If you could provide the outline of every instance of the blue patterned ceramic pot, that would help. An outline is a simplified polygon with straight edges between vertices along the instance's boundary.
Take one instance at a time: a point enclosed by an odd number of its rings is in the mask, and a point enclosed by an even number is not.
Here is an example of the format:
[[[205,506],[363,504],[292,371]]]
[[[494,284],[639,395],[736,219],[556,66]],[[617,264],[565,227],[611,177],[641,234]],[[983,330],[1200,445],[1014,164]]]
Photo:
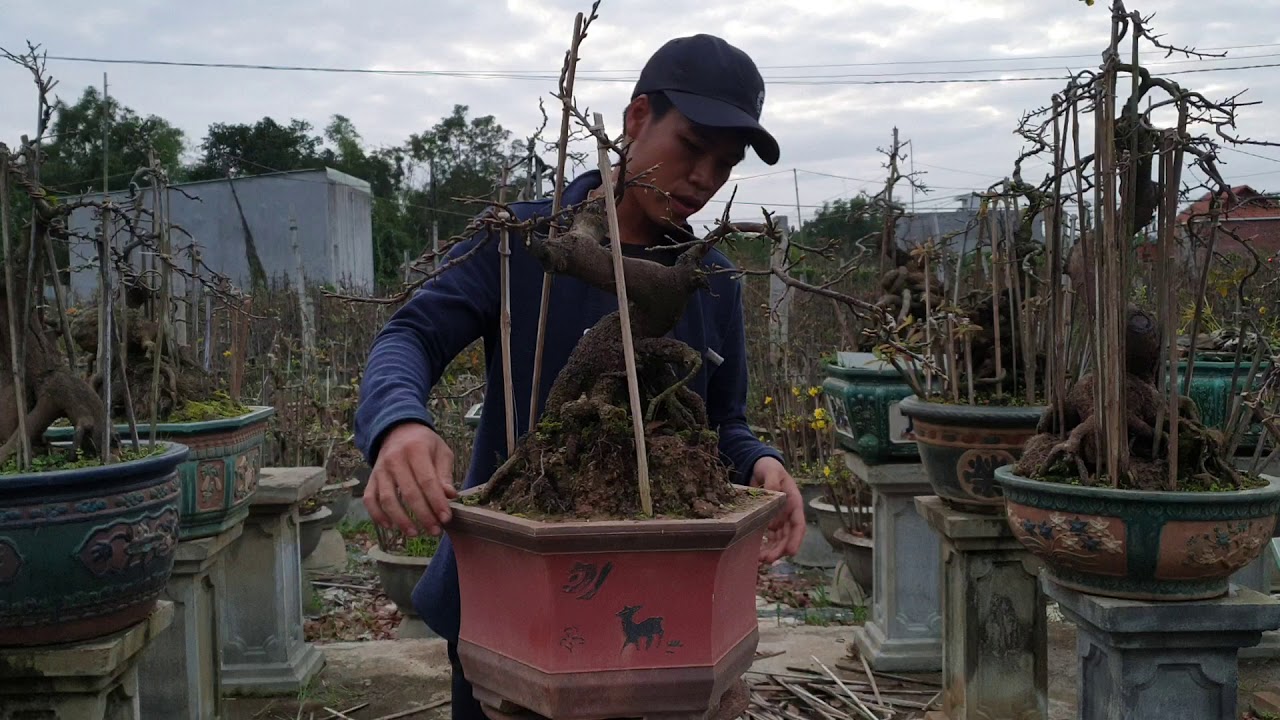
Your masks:
[[[937,495],[954,508],[969,512],[996,514],[1003,512],[1004,505],[1000,487],[995,480],[995,469],[1004,465],[1017,463],[1026,442],[1036,434],[1036,428],[1046,406],[979,406],[925,401],[914,395],[901,401],[901,412],[911,421],[911,431],[919,448],[920,456],[931,485]]]
[[[183,541],[218,535],[242,521],[248,515],[250,502],[257,487],[265,446],[268,421],[275,411],[271,406],[260,406],[239,417],[196,422],[157,423],[156,429],[157,440],[182,443],[190,449],[190,455],[179,467],[182,491],[180,533]],[[58,427],[45,432],[49,440],[70,440],[72,428]],[[139,437],[145,441],[149,436],[150,425],[140,420],[138,427]],[[129,437],[128,425],[117,425],[115,430],[122,437]]]
[[[997,468],[996,477],[1003,489],[1008,522],[1014,534],[1031,553],[1043,560],[1051,577],[1061,585],[1095,595],[1153,601],[1205,600],[1227,594],[1230,576],[1257,558],[1271,540],[1280,510],[1280,478],[1265,476],[1269,483],[1267,487],[1231,492],[1174,492],[1119,490],[1108,487],[1088,487],[1038,481],[1015,475],[1012,466]]]
[[[136,623],[150,614],[172,571],[179,530],[180,483],[177,470],[190,451],[182,444],[164,443],[165,453],[143,459],[96,467],[0,476],[0,646],[23,646],[73,642],[108,635]]]

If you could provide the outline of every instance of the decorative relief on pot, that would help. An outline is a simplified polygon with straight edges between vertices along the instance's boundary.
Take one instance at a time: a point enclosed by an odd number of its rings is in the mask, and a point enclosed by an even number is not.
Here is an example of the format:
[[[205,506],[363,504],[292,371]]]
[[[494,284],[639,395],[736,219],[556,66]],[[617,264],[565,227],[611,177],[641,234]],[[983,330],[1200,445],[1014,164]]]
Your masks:
[[[7,538],[0,538],[0,585],[6,584],[13,581],[23,564],[23,559],[13,542]]]
[[[1022,506],[1009,505],[1009,518],[1011,529],[1023,544],[1035,554],[1050,560],[1056,565],[1101,575],[1124,576],[1127,572],[1125,524],[1118,518],[1066,514]]]
[[[572,653],[575,647],[579,647],[585,645],[586,641],[582,636],[579,628],[575,626],[571,626],[565,628],[560,640],[561,647],[565,648],[568,652]]]
[[[1230,573],[1243,567],[1257,557],[1262,547],[1270,541],[1275,525],[1275,518],[1262,520],[1211,521],[1203,522],[1171,522],[1163,528],[1156,571],[1156,578],[1176,580],[1199,578]]]
[[[225,490],[225,464],[222,459],[202,460],[197,467],[197,487],[196,510],[201,511],[217,510],[224,506]]]
[[[77,556],[90,572],[99,577],[117,574],[149,565],[153,562],[171,555],[176,545],[178,534],[178,513],[168,508],[159,513],[132,520],[123,520],[98,528],[87,537],[77,551]]]
[[[969,495],[979,498],[994,498],[1001,497],[1001,490],[995,479],[995,471],[998,467],[1016,463],[1017,459],[1008,451],[998,449],[976,448],[964,452],[956,462],[956,473],[959,485]]]
[[[260,447],[256,446],[239,455],[236,461],[235,473],[234,498],[237,502],[246,498],[253,492],[256,487],[259,475],[259,469],[261,452]]]

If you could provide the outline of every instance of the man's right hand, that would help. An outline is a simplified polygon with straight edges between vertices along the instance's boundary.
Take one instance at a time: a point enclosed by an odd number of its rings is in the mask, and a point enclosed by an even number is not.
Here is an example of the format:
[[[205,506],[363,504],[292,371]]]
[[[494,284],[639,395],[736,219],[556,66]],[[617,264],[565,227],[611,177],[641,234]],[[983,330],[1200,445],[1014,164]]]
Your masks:
[[[433,536],[441,535],[443,525],[449,522],[451,516],[449,501],[457,496],[452,477],[454,454],[435,430],[416,422],[406,422],[392,428],[383,440],[364,495],[363,500],[372,520],[383,527],[397,526],[408,536],[417,536],[423,531]]]

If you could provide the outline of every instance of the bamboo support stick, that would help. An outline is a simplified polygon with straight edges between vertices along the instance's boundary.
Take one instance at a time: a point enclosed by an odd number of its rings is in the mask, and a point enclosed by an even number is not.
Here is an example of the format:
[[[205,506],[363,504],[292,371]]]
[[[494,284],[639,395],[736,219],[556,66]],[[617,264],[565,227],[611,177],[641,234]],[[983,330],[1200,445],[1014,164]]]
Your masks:
[[[556,172],[554,181],[551,222],[547,242],[552,244],[557,237],[558,217],[562,207],[569,131],[572,112],[574,82],[579,48],[583,35],[584,16],[580,11],[575,18],[574,33],[566,62],[564,85],[561,92],[562,111]],[[545,273],[543,279],[530,396],[530,410],[527,423],[531,428],[537,423],[540,395],[540,386],[551,290],[554,276],[550,273]]]
[[[516,442],[514,395],[511,350],[511,326],[510,273],[510,240],[508,228],[501,229],[499,251],[500,257],[501,309],[500,322],[501,350],[503,357],[503,380],[507,452],[508,456],[514,453]],[[535,398],[538,392],[534,389],[531,393]],[[533,422],[532,416],[528,422]]]
[[[609,152],[605,139],[603,117],[598,111],[594,116],[593,132],[597,133],[598,159],[609,223],[614,274],[628,386],[636,447],[639,492],[643,514],[652,517],[653,511],[644,428],[629,311],[621,243],[621,234],[618,217]]]

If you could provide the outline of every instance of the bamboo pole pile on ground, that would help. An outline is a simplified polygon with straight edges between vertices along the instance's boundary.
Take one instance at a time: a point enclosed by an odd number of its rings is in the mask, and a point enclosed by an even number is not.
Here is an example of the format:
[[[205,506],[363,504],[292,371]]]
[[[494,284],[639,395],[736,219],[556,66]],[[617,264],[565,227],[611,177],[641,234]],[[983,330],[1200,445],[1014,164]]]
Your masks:
[[[861,667],[849,662],[838,662],[834,669],[813,658],[820,670],[787,665],[786,672],[749,671],[746,678],[750,691],[751,703],[744,717],[754,720],[919,720],[927,710],[937,709],[941,693],[940,684],[934,681],[874,672],[863,663]]]

